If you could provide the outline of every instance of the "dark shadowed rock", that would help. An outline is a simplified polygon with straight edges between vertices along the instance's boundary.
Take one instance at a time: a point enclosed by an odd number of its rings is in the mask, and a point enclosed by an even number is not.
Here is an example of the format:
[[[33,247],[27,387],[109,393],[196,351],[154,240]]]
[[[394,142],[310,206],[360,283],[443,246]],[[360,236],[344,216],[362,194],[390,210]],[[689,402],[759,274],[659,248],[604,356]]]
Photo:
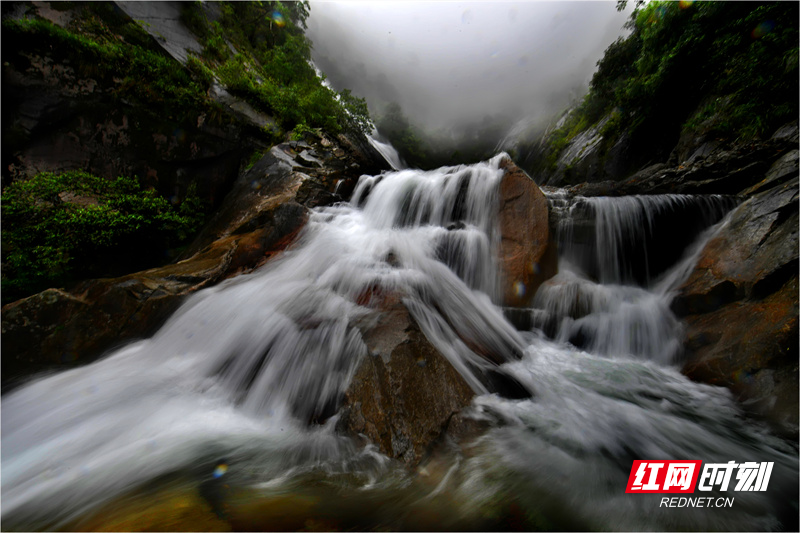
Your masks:
[[[555,242],[550,237],[547,199],[532,179],[509,159],[504,159],[501,165],[505,173],[500,184],[499,217],[499,224],[501,236],[500,251],[500,265],[503,277],[503,304],[510,307],[528,307],[536,291],[541,283],[557,273],[557,254]]]
[[[665,194],[669,193],[692,194],[728,194],[747,195],[781,183],[792,177],[792,165],[796,165],[797,156],[796,143],[792,144],[782,136],[768,140],[735,145],[703,144],[682,163],[649,165],[622,179],[609,175],[601,181],[593,179],[568,188],[572,194],[586,196],[617,196],[633,194]]]
[[[683,371],[693,379],[729,387],[752,412],[766,418],[781,434],[797,436],[798,422],[797,396],[798,382],[798,183],[795,169],[794,179],[757,194],[736,209],[727,224],[705,246],[694,270],[680,289],[672,305],[674,311],[685,318],[687,326],[687,358]]]
[[[433,346],[426,338],[403,304],[396,302],[383,313],[377,323],[362,330],[364,341],[370,354],[361,362],[345,394],[344,410],[339,427],[351,433],[364,435],[384,453],[409,464],[417,464],[426,453],[431,444],[440,437],[452,416],[471,401],[474,392],[454,368]]]

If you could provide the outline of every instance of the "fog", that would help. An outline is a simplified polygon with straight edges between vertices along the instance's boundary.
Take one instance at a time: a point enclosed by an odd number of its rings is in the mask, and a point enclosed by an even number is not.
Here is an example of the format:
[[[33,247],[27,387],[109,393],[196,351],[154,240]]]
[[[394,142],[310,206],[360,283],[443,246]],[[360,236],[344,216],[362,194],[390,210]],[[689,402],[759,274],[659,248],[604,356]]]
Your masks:
[[[615,1],[590,2],[312,2],[307,33],[314,45],[312,57],[336,89],[350,88],[355,94],[366,98],[373,116],[379,117],[389,102],[397,102],[412,124],[428,133],[462,138],[469,129],[485,129],[484,134],[502,139],[515,125],[518,132],[541,126],[583,96],[604,49],[621,35],[629,12],[618,13]]]

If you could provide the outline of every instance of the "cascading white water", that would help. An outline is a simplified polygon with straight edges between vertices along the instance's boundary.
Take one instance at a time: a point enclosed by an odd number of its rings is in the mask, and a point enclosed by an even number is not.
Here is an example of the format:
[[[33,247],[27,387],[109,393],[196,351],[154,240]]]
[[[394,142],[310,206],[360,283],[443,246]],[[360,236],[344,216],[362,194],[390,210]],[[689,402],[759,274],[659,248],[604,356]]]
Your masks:
[[[539,289],[533,305],[542,312],[536,314],[536,323],[560,342],[570,342],[593,353],[642,357],[666,364],[672,364],[681,350],[682,327],[669,308],[672,290],[684,279],[694,262],[692,252],[676,268],[681,246],[654,261],[650,255],[664,254],[670,243],[659,244],[658,239],[682,242],[696,253],[714,230],[706,230],[736,203],[734,199],[720,196],[665,195],[566,199],[564,191],[550,191],[549,196],[557,222],[557,237],[561,256],[558,275]],[[656,234],[659,228],[677,225],[676,219],[683,225],[674,232]],[[664,271],[663,264],[671,265]]]
[[[362,180],[354,194],[354,203],[363,203],[363,210],[346,205],[315,210],[300,243],[284,257],[251,274],[194,295],[153,338],[132,345],[95,364],[36,382],[3,398],[3,517],[39,515],[46,508],[49,519],[68,518],[77,508],[102,501],[116,491],[192,461],[195,452],[187,449],[222,438],[229,431],[238,439],[242,432],[269,440],[270,430],[280,425],[296,427],[321,416],[337,401],[365,350],[354,322],[375,312],[355,302],[376,290],[400,295],[428,335],[479,394],[487,392],[479,373],[492,365],[468,349],[461,339],[473,340],[499,354],[522,353],[522,339],[490,301],[497,292],[494,220],[497,184],[502,173],[499,156],[488,163],[428,172],[406,171]],[[86,468],[104,475],[80,477],[79,470]]]
[[[573,266],[593,275],[599,282],[607,284],[630,284],[647,286],[659,270],[651,254],[678,242],[679,248],[671,250],[669,265],[673,264],[682,249],[694,240],[698,233],[720,219],[737,202],[732,198],[719,195],[697,196],[676,194],[646,195],[615,197],[575,197],[566,207],[560,206],[557,232],[561,253]],[[594,233],[590,238],[576,239],[576,225],[589,222],[589,226],[584,228]],[[555,192],[551,194],[558,203],[564,203],[563,193]],[[662,230],[656,235],[656,229]]]
[[[396,149],[390,144],[382,141],[377,138],[377,132],[374,132],[367,137],[370,143],[381,155],[389,164],[393,170],[400,170],[406,168],[406,166]]]
[[[410,511],[427,505],[437,517],[426,528],[503,527],[491,517],[505,500],[518,502],[538,527],[593,529],[757,529],[778,527],[788,503],[796,500],[797,451],[745,421],[726,390],[690,382],[666,364],[679,344],[679,325],[666,307],[648,317],[659,324],[655,330],[635,323],[644,308],[662,306],[671,290],[688,272],[699,244],[647,286],[600,284],[562,262],[562,273],[536,298],[548,314],[582,323],[594,340],[629,323],[629,345],[608,339],[576,349],[563,334],[550,341],[535,332],[520,334],[507,323],[498,307],[496,192],[501,174],[499,156],[486,163],[427,172],[409,170],[361,178],[350,203],[314,210],[304,234],[293,248],[258,271],[193,295],[153,338],[131,344],[97,363],[40,379],[2,397],[2,520],[7,529],[48,529],[67,525],[87,512],[152,480],[182,472],[207,472],[220,456],[232,462],[231,479],[265,495],[290,491],[337,479],[325,497],[378,502],[379,516],[362,507],[350,512],[366,519],[343,516],[345,526],[367,529],[419,527]],[[491,429],[478,441],[468,459],[458,459],[437,487],[429,487],[370,448],[360,448],[334,432],[335,416],[323,426],[365,351],[357,326],[375,315],[369,299],[378,292],[399,294],[429,339],[476,391],[475,414],[490,421]],[[670,514],[649,497],[633,498],[623,493],[632,459],[775,460],[769,492],[735,496],[743,505],[722,512]],[[476,343],[508,357],[503,369],[536,394],[529,400],[507,400],[493,393],[482,374],[493,366],[467,347]]]

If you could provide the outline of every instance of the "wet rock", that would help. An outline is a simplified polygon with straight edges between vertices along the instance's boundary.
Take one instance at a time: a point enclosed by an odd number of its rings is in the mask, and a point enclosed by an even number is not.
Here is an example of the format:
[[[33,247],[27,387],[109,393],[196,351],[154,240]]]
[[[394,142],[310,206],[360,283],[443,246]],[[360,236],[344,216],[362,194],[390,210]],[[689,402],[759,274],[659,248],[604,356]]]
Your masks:
[[[317,158],[317,154],[315,152],[307,150],[303,150],[296,158],[306,166],[311,167],[321,167],[323,163]]]
[[[71,364],[88,362],[110,349],[133,338],[143,337],[153,333],[180,304],[184,296],[223,279],[237,257],[239,239],[229,238],[218,243],[186,261],[117,278],[84,281],[72,290],[51,289],[7,305],[2,308],[2,367],[4,386],[35,372]]]
[[[145,489],[116,499],[104,505],[98,510],[75,520],[65,529],[71,531],[229,531],[234,530],[228,521],[213,511],[212,507],[202,496],[199,491],[185,483],[179,485]]]
[[[727,281],[734,286],[728,290],[739,297],[757,297],[756,287],[763,283],[769,283],[772,276],[784,274],[783,280],[773,280],[777,289],[795,272],[783,270],[798,260],[797,240],[798,182],[796,178],[790,182],[757,195],[739,206],[732,214],[729,222],[704,248],[693,272],[681,289],[681,295],[676,300],[676,305],[681,304],[685,295],[696,295]]]
[[[758,192],[763,191],[781,184],[790,179],[798,175],[798,150],[796,149],[787,153],[774,163],[766,174],[763,180],[749,188],[744,190],[741,194],[748,197]]]
[[[548,204],[544,195],[532,179],[509,159],[504,159],[501,165],[505,173],[500,184],[499,215],[499,224],[501,236],[500,251],[500,264],[503,275],[502,293],[504,305],[511,307],[529,307],[535,293],[541,283],[557,273],[557,256],[556,245],[550,235],[548,216]]]
[[[786,136],[779,135],[764,141],[757,141],[732,145],[723,145],[715,141],[704,142],[693,148],[680,163],[675,150],[669,163],[659,163],[647,165],[627,177],[622,174],[607,173],[600,176],[583,175],[584,181],[568,187],[570,194],[586,196],[616,196],[638,194],[713,194],[748,195],[783,182],[792,176],[792,160],[796,161],[796,143],[791,143]]]
[[[502,309],[504,317],[519,331],[530,331],[534,324],[533,309],[522,308],[504,307]]]
[[[68,290],[52,289],[8,305],[2,308],[3,383],[45,369],[75,362],[86,363],[121,343],[153,333],[180,304],[184,296],[228,278],[257,268],[289,246],[304,227],[308,217],[308,209],[294,201],[303,176],[277,163],[274,158],[265,157],[260,164],[242,175],[220,210],[179,262],[111,279],[87,280]],[[256,188],[251,185],[262,181],[265,186]]]
[[[797,323],[798,317],[798,181],[795,170],[795,179],[756,194],[733,212],[729,221],[705,246],[695,268],[674,299],[672,308],[687,324],[687,358],[683,371],[693,379],[729,387],[752,412],[767,419],[781,434],[796,436],[798,419],[797,401],[798,379]]]
[[[799,130],[797,121],[792,121],[779,128],[775,132],[772,136],[771,140],[785,141],[791,144],[798,145],[798,130]]]
[[[345,394],[343,414],[338,426],[349,433],[363,435],[378,447],[383,453],[409,464],[417,464],[426,453],[431,444],[439,438],[451,417],[472,400],[474,392],[460,375],[426,338],[403,304],[396,302],[388,307],[375,324],[363,326],[363,339],[370,353],[359,366]]]
[[[745,409],[765,419],[781,435],[796,439],[798,432],[798,351],[797,346],[798,332],[797,277],[793,277],[782,289],[762,301],[742,300],[721,307],[714,311],[687,317],[688,332],[687,347],[690,353],[682,371],[691,379],[729,388]]]

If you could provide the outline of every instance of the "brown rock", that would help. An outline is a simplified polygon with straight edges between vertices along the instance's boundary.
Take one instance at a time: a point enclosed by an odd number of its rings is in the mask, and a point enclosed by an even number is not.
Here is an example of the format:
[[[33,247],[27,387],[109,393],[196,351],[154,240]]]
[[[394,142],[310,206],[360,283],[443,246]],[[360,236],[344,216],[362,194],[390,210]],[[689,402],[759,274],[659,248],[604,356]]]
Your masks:
[[[503,305],[511,307],[529,307],[535,293],[542,282],[556,274],[557,270],[557,252],[555,243],[550,237],[548,221],[548,204],[544,195],[532,179],[509,159],[504,159],[500,166],[505,170],[500,186],[500,205],[499,222],[501,235],[500,254],[500,263],[503,274]]]
[[[76,520],[65,529],[70,531],[232,531],[231,525],[213,512],[209,503],[195,490],[187,486],[158,488],[127,495],[113,501],[87,516]]]
[[[762,416],[783,435],[796,437],[798,420],[798,297],[798,285],[796,276],[779,291],[762,301],[740,301],[722,307],[715,311],[687,317],[689,331],[687,343],[692,354],[682,371],[693,380],[728,387],[748,410]]]
[[[729,221],[704,247],[694,270],[678,292],[671,308],[687,323],[687,358],[683,370],[691,379],[729,387],[750,411],[767,419],[780,434],[796,436],[798,425],[798,182],[797,178],[759,193],[741,205],[732,213]]]
[[[122,342],[152,334],[181,303],[184,296],[228,278],[251,270],[264,263],[289,245],[304,225],[307,218],[306,210],[300,206],[278,206],[271,214],[280,221],[245,234],[222,237],[188,259],[172,264],[116,278],[89,280],[81,283],[70,291],[51,289],[7,305],[2,310],[2,366],[4,382],[56,365],[90,361]]]
[[[345,409],[341,423],[348,432],[364,435],[384,453],[410,464],[419,463],[432,443],[440,437],[452,415],[470,403],[474,393],[467,383],[445,358],[431,345],[405,307],[398,302],[385,311],[376,324],[363,330],[364,340],[370,353],[359,366],[345,394]]]

